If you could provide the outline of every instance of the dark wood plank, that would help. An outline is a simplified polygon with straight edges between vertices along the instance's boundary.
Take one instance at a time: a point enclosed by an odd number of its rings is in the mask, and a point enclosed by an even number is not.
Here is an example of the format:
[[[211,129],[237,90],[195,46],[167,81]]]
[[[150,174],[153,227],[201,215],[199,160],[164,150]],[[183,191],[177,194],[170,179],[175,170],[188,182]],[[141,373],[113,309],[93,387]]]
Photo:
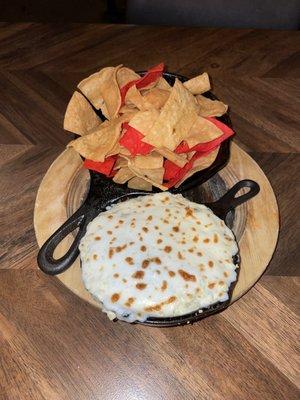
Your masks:
[[[221,399],[225,398],[255,399],[258,395],[260,399],[296,399],[298,394],[294,385],[252,345],[243,336],[231,323],[226,321],[222,315],[215,316],[191,327],[164,329],[153,329],[121,323],[112,323],[99,311],[81,301],[62,287],[55,278],[48,277],[34,271],[2,271],[0,282],[5,294],[0,305],[0,322],[6,344],[10,345],[15,354],[26,348],[17,364],[24,362],[25,371],[34,370],[33,380],[37,379],[38,388],[46,398],[56,398],[60,394],[68,393],[69,398],[86,398],[87,396],[105,398],[115,397],[121,391],[125,397],[151,399],[180,398],[184,399],[205,398]],[[9,301],[16,291],[20,294],[13,303]],[[30,324],[28,324],[28,315],[23,312],[30,309]],[[245,306],[252,307],[250,303],[244,300]],[[57,385],[49,385],[54,381]],[[30,283],[31,290],[27,291]]]

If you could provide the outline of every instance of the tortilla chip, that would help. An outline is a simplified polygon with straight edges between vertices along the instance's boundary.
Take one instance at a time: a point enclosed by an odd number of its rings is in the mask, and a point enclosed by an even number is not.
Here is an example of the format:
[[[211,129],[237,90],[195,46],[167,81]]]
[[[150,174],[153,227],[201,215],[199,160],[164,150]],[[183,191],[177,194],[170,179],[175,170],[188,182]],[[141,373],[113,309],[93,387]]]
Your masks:
[[[186,180],[191,176],[198,172],[207,168],[211,165],[212,165],[218,155],[219,147],[217,147],[217,148],[209,153],[209,154],[199,158],[194,161],[192,169],[175,185],[176,189],[178,187]]]
[[[159,89],[170,91],[171,91],[172,87],[165,79],[166,78],[160,77],[156,83],[155,87]]]
[[[197,107],[196,101],[194,97],[183,85],[177,78],[168,99],[161,111],[159,116],[156,120],[151,129],[143,132],[145,135],[143,141],[152,145],[158,148],[166,147],[170,150],[174,150],[181,141],[184,140],[194,121],[197,117],[196,111]]]
[[[118,170],[118,169],[127,167],[128,162],[127,158],[126,158],[119,156],[116,161],[114,166],[114,170]]]
[[[120,114],[122,114],[134,111],[135,109],[135,111],[139,111],[139,109],[135,107],[136,106],[132,104],[130,105],[124,105],[120,108],[119,113]]]
[[[217,100],[212,100],[202,95],[197,95],[196,98],[197,102],[199,105],[198,111],[198,115],[205,117],[215,116],[219,117],[223,115],[227,112],[228,108],[228,106],[222,102]]]
[[[157,110],[153,109],[152,110],[142,111],[137,112],[130,120],[129,123],[130,126],[137,130],[141,133],[145,135],[145,133],[150,131],[155,122],[159,117],[159,113]]]
[[[130,179],[128,183],[128,188],[147,191],[152,191],[152,184],[139,177],[135,177],[131,179]]]
[[[94,111],[92,107],[83,95],[76,91],[75,91],[72,96],[68,104],[65,115],[63,128],[80,136],[88,134],[92,130],[99,126],[102,122],[101,120]]]
[[[219,137],[223,134],[222,130],[218,128],[215,124],[200,116],[198,116],[190,130],[185,140],[190,148],[191,148],[197,144],[201,143],[205,143],[215,139]]]
[[[193,95],[196,95],[201,94],[210,90],[211,88],[208,74],[205,71],[204,73],[193,78],[187,81],[183,84]]]
[[[156,148],[155,151],[160,154],[167,159],[171,161],[175,164],[180,167],[183,167],[187,162],[186,155],[184,154],[179,155],[165,148]]]
[[[165,90],[159,89],[155,87],[148,91],[143,95],[144,105],[144,109],[149,109],[154,108],[158,110],[158,109],[162,108],[168,99],[170,94],[170,92]]]
[[[138,155],[133,158],[131,162],[131,164],[134,168],[145,169],[155,169],[163,167],[163,156],[154,152],[148,155]]]
[[[133,173],[137,176],[143,179],[162,190],[167,190],[167,187],[166,187],[162,185],[164,172],[164,168],[163,167],[155,169],[147,169],[135,168],[132,164],[132,160],[128,160],[128,166]]]
[[[116,124],[110,124],[93,131],[93,133],[88,134],[70,142],[66,147],[72,147],[81,155],[86,158],[94,161],[98,161],[103,162],[107,154],[112,150],[118,139],[120,135],[121,129],[121,123]]]
[[[127,181],[135,176],[133,172],[127,167],[123,167],[125,168],[120,168],[116,174],[114,175],[113,180],[115,183],[122,184],[126,183]]]
[[[134,71],[131,69],[126,67],[122,67],[117,71],[117,75],[116,75],[119,88],[121,88],[124,86],[128,83],[132,81],[140,78],[140,75],[139,75]]]
[[[127,92],[125,99],[125,105],[137,107],[140,110],[144,110],[144,100],[141,94],[134,84]]]
[[[130,151],[122,146],[121,146],[119,142],[116,142],[114,146],[107,154],[107,156],[115,155],[120,154],[126,155],[130,156]]]
[[[78,87],[82,92],[91,102],[97,109],[101,108],[102,111],[107,118],[110,119],[114,118],[116,116],[121,105],[121,99],[119,87],[117,82],[116,75],[121,66],[116,67],[111,67],[103,68],[98,72],[81,81],[78,85]],[[103,107],[103,102],[104,100],[105,107]]]

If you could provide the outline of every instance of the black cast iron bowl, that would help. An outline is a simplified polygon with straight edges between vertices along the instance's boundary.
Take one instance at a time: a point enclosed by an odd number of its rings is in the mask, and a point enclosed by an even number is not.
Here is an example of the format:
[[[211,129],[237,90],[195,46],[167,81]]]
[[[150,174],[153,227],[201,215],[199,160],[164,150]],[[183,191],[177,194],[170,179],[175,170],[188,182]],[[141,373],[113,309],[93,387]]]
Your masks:
[[[85,234],[88,223],[94,219],[100,213],[106,211],[107,207],[122,201],[125,201],[131,198],[143,195],[150,195],[146,192],[138,191],[124,194],[120,193],[106,200],[96,195],[97,192],[105,191],[105,188],[100,188],[92,189],[93,196],[89,196],[85,202],[43,245],[38,254],[38,264],[41,270],[47,274],[54,275],[61,273],[71,266],[78,256],[79,252],[78,248],[80,241]],[[242,180],[237,183],[220,198],[217,201],[204,204],[209,208],[228,225],[228,221],[227,217],[235,208],[253,197],[258,193],[260,189],[258,184],[251,180]],[[231,286],[229,290],[229,300],[225,302],[218,302],[204,309],[193,312],[182,316],[165,318],[160,318],[152,317],[143,322],[136,321],[144,325],[160,327],[167,327],[188,324],[225,309],[229,305],[231,297],[236,281]],[[53,253],[58,244],[69,234],[79,227],[78,232],[71,246],[65,255],[59,259],[54,259]],[[233,258],[234,263],[238,266],[240,262],[240,256],[238,252]],[[236,197],[237,193],[244,188],[250,189],[245,193]]]

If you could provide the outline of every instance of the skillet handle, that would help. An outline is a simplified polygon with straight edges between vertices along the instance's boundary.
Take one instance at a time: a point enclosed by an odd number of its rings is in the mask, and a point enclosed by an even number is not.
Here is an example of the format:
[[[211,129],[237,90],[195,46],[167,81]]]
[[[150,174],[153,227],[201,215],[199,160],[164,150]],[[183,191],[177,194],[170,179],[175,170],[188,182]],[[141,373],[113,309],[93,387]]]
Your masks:
[[[242,180],[238,182],[226,193],[219,199],[213,203],[211,203],[213,209],[215,209],[221,218],[225,219],[226,215],[235,208],[253,197],[258,194],[260,190],[260,186],[254,181],[248,179]],[[236,195],[242,188],[249,188],[249,191],[246,193],[236,197]]]
[[[52,275],[60,274],[71,266],[78,256],[79,252],[78,246],[81,239],[84,235],[86,226],[91,219],[87,206],[83,204],[63,225],[56,230],[43,245],[38,254],[37,261],[40,269],[47,274]],[[56,260],[53,255],[56,248],[61,241],[70,233],[77,228],[80,228],[74,240],[66,254]]]

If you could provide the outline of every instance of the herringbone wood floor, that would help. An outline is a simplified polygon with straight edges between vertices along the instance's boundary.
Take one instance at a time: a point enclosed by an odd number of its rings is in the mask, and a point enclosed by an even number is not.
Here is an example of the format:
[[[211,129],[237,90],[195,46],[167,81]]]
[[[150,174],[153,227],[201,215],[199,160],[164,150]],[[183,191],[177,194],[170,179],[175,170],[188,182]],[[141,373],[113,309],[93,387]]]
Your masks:
[[[0,398],[5,400],[100,399],[248,399],[299,399],[299,367],[297,355],[299,336],[299,188],[300,37],[299,32],[184,28],[163,28],[78,24],[2,24],[0,28],[0,181],[1,211],[0,333]],[[170,71],[192,76],[206,69],[214,81],[214,92],[231,107],[231,116],[237,135],[236,140],[262,167],[272,184],[278,200],[281,218],[280,238],[277,249],[266,273],[251,291],[226,311],[194,325],[180,328],[156,329],[111,322],[102,314],[67,291],[56,279],[44,275],[38,271],[36,261],[37,250],[32,223],[34,200],[38,186],[49,165],[63,149],[70,137],[61,128],[66,105],[78,81],[101,67],[123,63],[137,70],[142,70],[164,60]]]

